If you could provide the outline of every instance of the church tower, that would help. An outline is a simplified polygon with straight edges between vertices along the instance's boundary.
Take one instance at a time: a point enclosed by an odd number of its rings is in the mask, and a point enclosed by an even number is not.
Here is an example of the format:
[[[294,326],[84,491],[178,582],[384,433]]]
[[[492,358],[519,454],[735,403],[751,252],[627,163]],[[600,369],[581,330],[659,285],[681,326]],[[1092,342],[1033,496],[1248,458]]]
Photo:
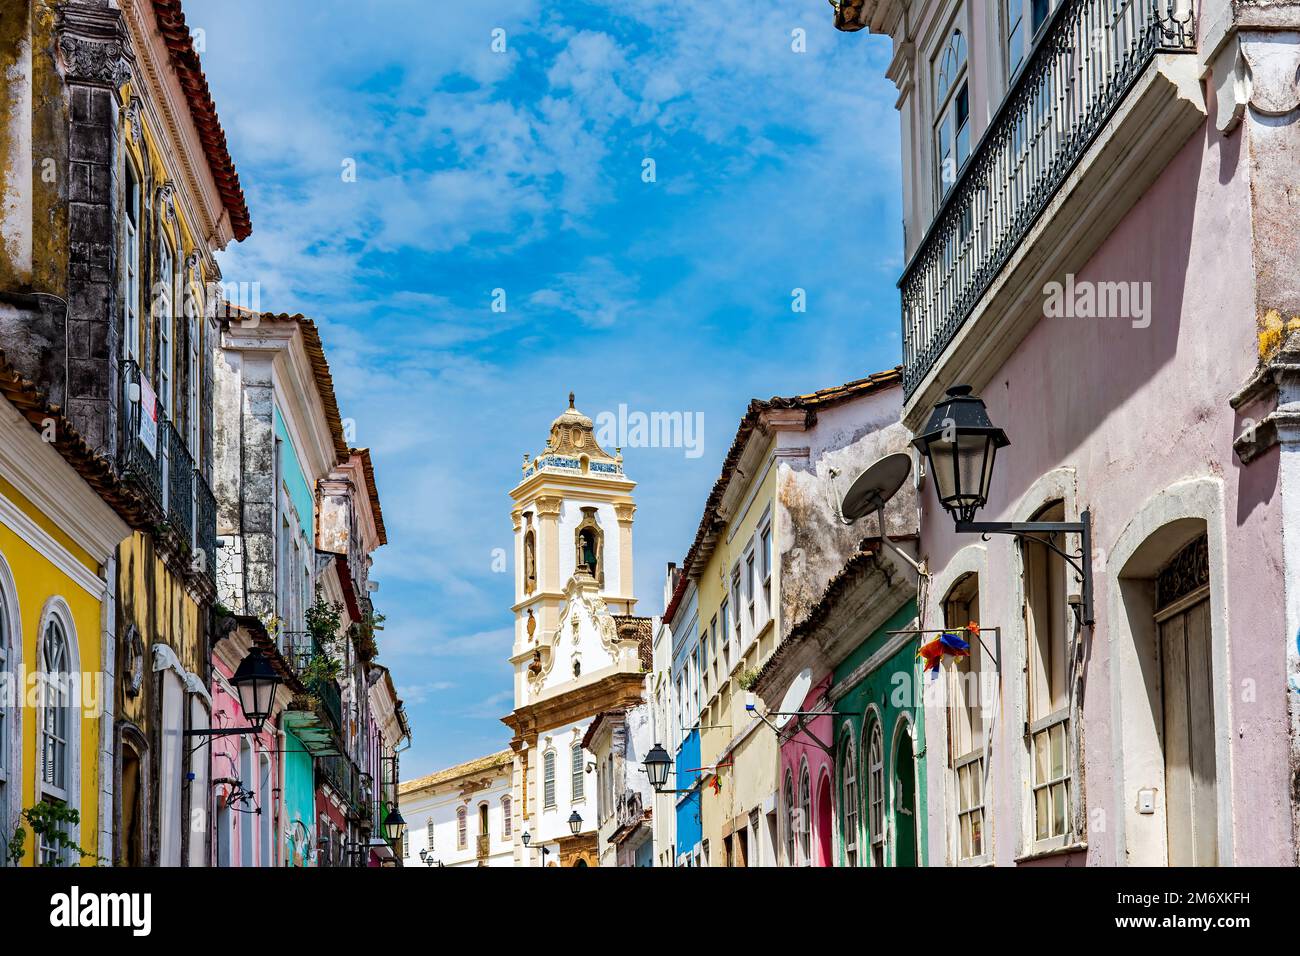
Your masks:
[[[513,731],[515,856],[517,865],[536,865],[540,848],[549,845],[560,865],[595,865],[596,779],[586,780],[592,761],[582,745],[585,731],[597,713],[638,703],[649,658],[652,621],[635,615],[633,551],[634,483],[624,474],[621,451],[608,452],[597,442],[592,420],[577,409],[571,392],[567,409],[552,422],[545,446],[535,457],[524,456],[521,479],[511,491],[515,562],[514,638],[510,661],[514,680],[514,711],[503,720]],[[570,818],[582,817],[579,833],[569,831]],[[531,849],[518,838],[529,832]]]
[[[531,652],[538,633],[554,633],[567,600],[569,582],[578,574],[595,580],[595,592],[613,615],[633,615],[635,608],[633,562],[634,483],[624,474],[622,456],[617,448],[612,456],[597,443],[591,419],[576,409],[572,392],[567,409],[552,422],[545,447],[534,457],[524,456],[521,480],[511,492],[515,563],[515,655]],[[527,688],[516,681],[516,707],[529,701]]]

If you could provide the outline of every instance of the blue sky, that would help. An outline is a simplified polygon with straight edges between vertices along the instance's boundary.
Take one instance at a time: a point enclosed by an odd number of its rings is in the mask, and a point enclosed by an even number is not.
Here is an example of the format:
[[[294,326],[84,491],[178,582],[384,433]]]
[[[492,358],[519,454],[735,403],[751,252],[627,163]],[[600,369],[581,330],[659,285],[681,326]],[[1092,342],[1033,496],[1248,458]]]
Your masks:
[[[625,471],[637,481],[636,584],[642,614],[662,611],[663,567],[684,556],[741,414],[751,398],[810,392],[899,362],[897,277],[902,267],[898,126],[886,39],[836,33],[825,0],[736,5],[682,0],[627,0],[611,5],[533,0],[188,0],[188,24],[202,30],[204,65],[253,216],[253,236],[220,256],[226,280],[259,282],[263,309],[307,313],[320,323],[344,416],[355,421],[355,444],[372,447],[390,543],[376,554],[377,605],[388,616],[380,658],[392,668],[416,732],[402,775],[418,775],[507,745],[512,577],[493,570],[493,549],[511,547],[508,489],[519,480],[522,455],[539,451],[571,388],[588,416],[618,408],[703,414],[703,454],[660,448],[626,449]],[[790,309],[795,288],[806,290],[806,313]],[[505,290],[506,312],[492,311],[494,289]],[[505,30],[505,53],[491,49],[496,29]],[[804,30],[806,52],[793,51],[795,30]],[[654,161],[655,182],[642,181],[646,158]]]

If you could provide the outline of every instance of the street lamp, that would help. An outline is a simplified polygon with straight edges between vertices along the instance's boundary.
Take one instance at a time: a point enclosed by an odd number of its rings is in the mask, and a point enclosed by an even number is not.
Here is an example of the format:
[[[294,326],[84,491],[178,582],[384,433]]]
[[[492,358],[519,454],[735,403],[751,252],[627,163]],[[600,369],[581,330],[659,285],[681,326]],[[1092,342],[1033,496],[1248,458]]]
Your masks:
[[[582,827],[583,820],[577,810],[573,811],[568,819],[568,824],[571,832],[575,837],[579,833]]]
[[[1055,552],[1071,565],[1081,580],[1082,594],[1069,600],[1082,625],[1094,625],[1090,512],[1082,511],[1080,521],[976,522],[974,516],[987,502],[997,450],[1010,444],[1005,432],[991,423],[984,402],[973,394],[970,386],[960,385],[949,388],[946,395],[936,404],[924,429],[911,444],[926,457],[940,504],[954,519],[956,533],[1008,534],[1021,538],[1032,538]],[[1078,552],[1070,554],[1055,544],[1055,535],[1065,533],[1080,534],[1081,546]]]
[[[254,645],[228,682],[235,688],[241,708],[250,725],[242,728],[211,728],[185,730],[185,736],[213,737],[240,734],[255,734],[260,732],[264,723],[270,718],[276,690],[281,680],[268,659]]]
[[[524,831],[521,836],[521,841],[524,847],[527,848],[531,841],[531,835],[529,831]]]
[[[406,825],[404,818],[401,814],[397,804],[391,803],[383,825],[388,832],[388,837],[391,842],[400,843],[401,837]]]
[[[644,764],[649,781],[656,792],[662,792],[667,780],[673,761],[665,748],[657,742],[649,752],[644,760]]]

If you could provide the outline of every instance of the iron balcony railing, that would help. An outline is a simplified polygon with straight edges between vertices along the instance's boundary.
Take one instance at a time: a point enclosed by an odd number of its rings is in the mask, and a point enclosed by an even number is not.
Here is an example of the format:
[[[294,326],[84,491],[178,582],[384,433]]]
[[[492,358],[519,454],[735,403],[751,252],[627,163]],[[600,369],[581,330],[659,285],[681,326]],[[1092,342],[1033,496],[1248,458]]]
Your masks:
[[[347,803],[352,819],[359,819],[368,811],[368,802],[364,797],[362,790],[361,772],[349,757],[340,755],[328,755],[317,759],[316,765],[322,777]]]
[[[162,423],[162,441],[166,443],[166,455],[164,460],[167,488],[167,520],[183,541],[192,543],[195,523],[194,461],[181,434],[169,420]]]
[[[216,502],[214,494],[200,471],[196,469],[193,474],[195,519],[196,523],[194,544],[196,556],[201,556],[199,569],[215,587],[216,582],[217,564]]]
[[[335,680],[309,674],[309,667],[314,657],[325,654],[324,648],[309,631],[281,631],[279,640],[281,652],[291,670],[305,684],[307,691],[319,700],[321,708],[333,723],[336,732],[342,732],[343,726],[340,688]]]
[[[1043,35],[940,208],[899,282],[902,305],[905,392],[910,396],[933,367],[1055,193],[1157,52],[1195,51],[1193,0],[1063,0],[1043,29]]]
[[[120,419],[123,428],[119,445],[119,467],[123,478],[134,483],[143,495],[161,512],[164,506],[163,473],[159,407],[151,385],[134,360],[125,360],[122,365],[123,398]]]

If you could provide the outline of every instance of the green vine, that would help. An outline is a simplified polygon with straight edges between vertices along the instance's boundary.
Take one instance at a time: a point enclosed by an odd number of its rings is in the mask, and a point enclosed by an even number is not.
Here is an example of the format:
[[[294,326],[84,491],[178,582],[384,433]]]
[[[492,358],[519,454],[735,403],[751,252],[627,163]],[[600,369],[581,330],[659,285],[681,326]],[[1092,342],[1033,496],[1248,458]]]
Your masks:
[[[40,865],[55,868],[62,865],[65,850],[70,850],[82,857],[96,858],[94,854],[78,845],[70,835],[72,830],[80,821],[79,811],[60,802],[42,801],[22,811],[22,816],[37,838],[38,846],[42,843],[55,849],[50,860]],[[11,865],[18,865],[26,855],[26,832],[21,823],[14,830],[6,852],[6,860]]]
[[[375,632],[383,630],[382,624],[386,619],[384,615],[369,610],[363,616],[362,620],[353,625],[352,632],[353,641],[359,660],[369,663],[379,654]]]
[[[758,682],[759,672],[753,668],[742,671],[737,677],[737,681],[742,690],[747,691],[751,691]]]

